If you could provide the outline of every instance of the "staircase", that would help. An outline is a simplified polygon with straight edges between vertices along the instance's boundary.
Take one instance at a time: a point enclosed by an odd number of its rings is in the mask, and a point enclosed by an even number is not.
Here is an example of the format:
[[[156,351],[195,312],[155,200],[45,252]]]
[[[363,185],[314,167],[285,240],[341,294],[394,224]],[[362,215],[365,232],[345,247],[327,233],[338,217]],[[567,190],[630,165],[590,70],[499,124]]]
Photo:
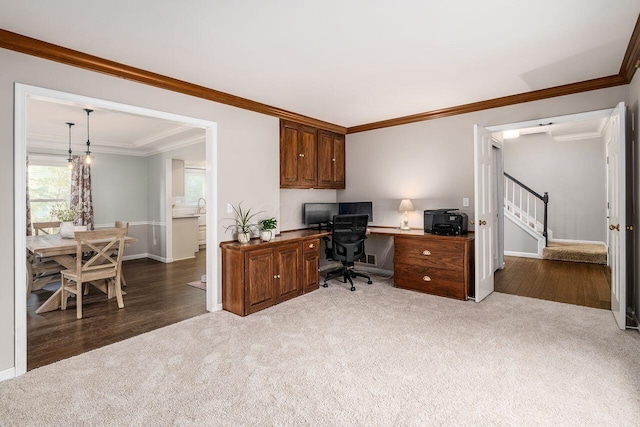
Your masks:
[[[504,172],[504,216],[530,235],[538,241],[538,257],[543,258],[543,249],[547,246],[551,233],[547,226],[547,207],[549,199],[547,192],[541,195],[508,174]]]
[[[543,259],[565,261],[601,264],[607,264],[607,247],[601,243],[592,243],[561,241],[552,241],[552,232],[547,226],[547,209],[549,198],[547,191],[542,196],[508,174],[504,172],[504,216],[537,240],[538,257]]]

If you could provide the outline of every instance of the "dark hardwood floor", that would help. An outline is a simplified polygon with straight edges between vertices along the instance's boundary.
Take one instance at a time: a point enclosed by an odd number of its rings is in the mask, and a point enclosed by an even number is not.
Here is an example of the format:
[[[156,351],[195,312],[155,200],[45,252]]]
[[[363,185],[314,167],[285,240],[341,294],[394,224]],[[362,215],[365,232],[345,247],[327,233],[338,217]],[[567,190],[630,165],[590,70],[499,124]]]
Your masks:
[[[93,287],[83,303],[83,319],[76,320],[75,299],[70,299],[66,312],[59,310],[38,315],[35,311],[59,285],[53,284],[31,294],[27,303],[27,364],[29,370],[175,323],[207,312],[205,291],[185,284],[200,279],[201,274],[205,274],[206,252],[200,249],[195,259],[179,261],[168,264],[148,259],[131,260],[123,263],[123,269],[128,285],[125,289],[124,308],[118,309],[116,299],[108,300],[106,295]]]
[[[505,269],[496,271],[495,278],[495,291],[510,294],[603,309],[610,309],[610,275],[608,267],[604,265],[513,257],[505,257]]]

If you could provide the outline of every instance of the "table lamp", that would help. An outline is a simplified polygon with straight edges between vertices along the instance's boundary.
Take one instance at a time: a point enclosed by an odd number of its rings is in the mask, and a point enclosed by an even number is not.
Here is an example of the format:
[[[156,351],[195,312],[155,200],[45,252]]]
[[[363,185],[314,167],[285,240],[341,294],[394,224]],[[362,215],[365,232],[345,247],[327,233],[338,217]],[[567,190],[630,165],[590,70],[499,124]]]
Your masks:
[[[414,207],[410,199],[403,199],[400,204],[399,208],[398,209],[400,212],[404,211],[404,218],[401,226],[401,230],[410,230],[410,228],[408,224],[408,211],[413,211]]]

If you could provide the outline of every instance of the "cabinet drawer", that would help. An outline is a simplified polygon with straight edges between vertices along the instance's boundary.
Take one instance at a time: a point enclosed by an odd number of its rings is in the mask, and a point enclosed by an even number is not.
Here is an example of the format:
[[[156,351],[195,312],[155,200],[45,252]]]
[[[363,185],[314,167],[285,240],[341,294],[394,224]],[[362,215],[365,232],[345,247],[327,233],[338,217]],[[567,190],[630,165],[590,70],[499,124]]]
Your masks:
[[[320,241],[319,239],[310,239],[312,240],[307,240],[303,242],[303,252],[304,254],[317,252],[319,251]]]
[[[409,264],[422,267],[432,267],[451,270],[462,270],[464,259],[464,242],[431,240],[396,237],[394,240],[394,264],[400,263]]]
[[[465,287],[464,278],[462,270],[459,271],[424,267],[399,263],[394,265],[394,282],[396,287],[414,290],[431,294],[465,300],[467,295]]]

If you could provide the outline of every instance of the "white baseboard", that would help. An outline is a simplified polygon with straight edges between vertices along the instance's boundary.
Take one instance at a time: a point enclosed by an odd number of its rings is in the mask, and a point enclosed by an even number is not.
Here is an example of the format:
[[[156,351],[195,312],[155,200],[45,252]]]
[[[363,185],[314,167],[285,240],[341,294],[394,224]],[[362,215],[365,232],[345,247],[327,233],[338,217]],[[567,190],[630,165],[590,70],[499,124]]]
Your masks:
[[[510,256],[528,258],[543,259],[541,258],[543,257],[536,253],[514,252],[516,251],[504,251],[504,255],[506,256]]]
[[[142,221],[138,221],[136,222],[129,222],[129,227],[138,226],[156,225],[159,226],[166,226],[166,222]],[[115,221],[114,223],[94,224],[94,229],[98,229],[113,228]]]
[[[182,260],[193,259],[195,258],[195,254],[194,256],[190,256],[181,258],[173,258],[171,262],[180,261]]]
[[[599,241],[578,240],[566,239],[549,239],[549,242],[567,243],[582,244],[598,244],[606,246],[605,242]]]
[[[145,253],[141,253],[139,254],[123,255],[122,259],[125,261],[140,259],[147,258],[149,254]]]
[[[217,304],[213,310],[211,312],[223,311],[221,310],[223,310],[223,306],[220,302],[220,304]]]
[[[14,378],[16,376],[15,373],[15,368],[10,368],[0,372],[0,381],[3,381]]]
[[[146,257],[160,262],[167,263],[173,262],[173,258],[166,258],[158,256],[158,255],[146,253]]]

